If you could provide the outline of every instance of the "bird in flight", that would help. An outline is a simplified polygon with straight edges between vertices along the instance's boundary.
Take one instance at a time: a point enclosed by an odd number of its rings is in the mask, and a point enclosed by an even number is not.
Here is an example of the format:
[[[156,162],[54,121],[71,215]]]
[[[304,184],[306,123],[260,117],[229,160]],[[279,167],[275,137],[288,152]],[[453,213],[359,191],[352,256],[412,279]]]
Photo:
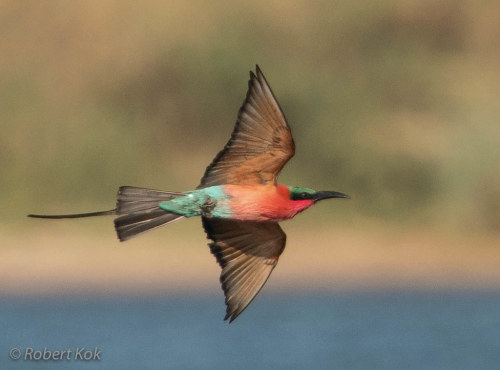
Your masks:
[[[220,278],[227,308],[224,320],[231,322],[241,314],[257,295],[269,277],[285,247],[286,235],[277,223],[291,218],[321,200],[329,198],[350,198],[345,194],[334,191],[316,191],[307,188],[277,184],[277,177],[280,171],[296,151],[290,128],[284,115],[260,68],[256,65],[256,73],[250,72],[247,95],[238,113],[237,120],[230,139],[207,168],[198,187],[194,190],[183,192],[162,191],[124,185],[118,189],[116,208],[108,211],[65,215],[29,215],[29,217],[57,219],[112,215],[116,215],[114,223],[119,240],[124,241],[138,234],[188,217],[201,216],[202,224],[210,241],[209,246],[222,270]]]

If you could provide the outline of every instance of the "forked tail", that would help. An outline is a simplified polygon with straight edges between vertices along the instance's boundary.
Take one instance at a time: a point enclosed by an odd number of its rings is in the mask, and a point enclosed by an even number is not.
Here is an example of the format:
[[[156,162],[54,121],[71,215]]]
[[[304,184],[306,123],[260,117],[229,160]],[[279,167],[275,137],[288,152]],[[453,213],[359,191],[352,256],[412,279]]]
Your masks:
[[[181,220],[184,216],[166,211],[162,209],[157,205],[161,202],[166,201],[182,196],[186,195],[182,193],[170,192],[128,186],[123,186],[119,188],[117,196],[117,204],[116,209],[106,211],[77,214],[55,215],[38,215],[30,214],[29,217],[50,219],[77,218],[110,215],[119,215],[114,221],[116,231],[120,241],[125,241],[138,234],[175,221]]]

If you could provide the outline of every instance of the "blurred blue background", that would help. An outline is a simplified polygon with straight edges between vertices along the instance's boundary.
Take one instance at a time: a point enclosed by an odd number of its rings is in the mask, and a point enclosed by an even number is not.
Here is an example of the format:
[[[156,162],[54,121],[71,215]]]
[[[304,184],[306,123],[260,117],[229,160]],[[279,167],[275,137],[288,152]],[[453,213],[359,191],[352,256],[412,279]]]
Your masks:
[[[255,308],[245,313],[246,317],[231,324],[231,328],[219,320],[222,307],[220,300],[205,296],[173,296],[153,299],[141,297],[122,299],[96,298],[25,300],[15,300],[0,305],[3,334],[0,343],[1,348],[19,348],[24,353],[26,347],[42,350],[46,347],[52,350],[74,349],[84,347],[92,351],[97,347],[100,352],[100,361],[13,361],[3,357],[0,361],[2,368],[113,368],[117,369],[160,368],[242,369],[247,368],[393,369],[410,368],[455,369],[495,369],[500,361],[499,313],[500,294],[488,294],[477,292],[414,292],[366,293],[354,293],[277,295],[260,299]]]

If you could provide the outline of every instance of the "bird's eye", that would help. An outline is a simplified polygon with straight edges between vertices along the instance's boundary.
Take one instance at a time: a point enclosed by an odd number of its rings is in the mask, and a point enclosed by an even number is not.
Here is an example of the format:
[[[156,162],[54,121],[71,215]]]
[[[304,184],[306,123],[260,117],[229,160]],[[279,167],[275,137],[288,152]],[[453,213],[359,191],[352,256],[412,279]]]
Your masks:
[[[306,192],[301,192],[303,193],[296,193],[292,194],[292,200],[304,200],[311,199],[311,195]]]

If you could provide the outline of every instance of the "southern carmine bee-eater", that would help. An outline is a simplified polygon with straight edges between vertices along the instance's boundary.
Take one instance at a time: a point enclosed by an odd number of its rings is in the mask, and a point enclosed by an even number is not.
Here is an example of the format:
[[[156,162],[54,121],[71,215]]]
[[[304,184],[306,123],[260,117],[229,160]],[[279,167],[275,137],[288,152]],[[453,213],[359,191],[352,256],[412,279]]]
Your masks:
[[[319,201],[328,198],[350,198],[345,194],[334,191],[316,191],[307,188],[277,184],[277,176],[288,160],[294,155],[295,147],[290,128],[284,115],[260,68],[256,66],[256,75],[251,71],[247,95],[238,113],[237,120],[230,139],[207,168],[198,187],[194,190],[183,192],[162,191],[122,185],[118,190],[116,208],[109,211],[63,215],[28,215],[32,217],[59,219],[111,215],[117,215],[113,223],[120,241],[124,241],[138,234],[188,217],[201,216],[202,224],[211,242],[209,246],[222,269],[220,278],[227,308],[225,319],[231,322],[242,313],[259,292],[269,277],[285,247],[286,237],[278,222],[290,219]]]

